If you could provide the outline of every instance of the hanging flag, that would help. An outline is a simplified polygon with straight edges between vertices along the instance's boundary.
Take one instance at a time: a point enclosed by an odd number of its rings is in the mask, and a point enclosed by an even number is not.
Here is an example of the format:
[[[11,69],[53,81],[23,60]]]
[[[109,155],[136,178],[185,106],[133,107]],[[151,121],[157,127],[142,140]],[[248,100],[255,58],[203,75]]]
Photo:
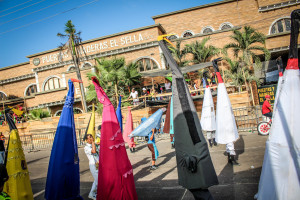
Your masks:
[[[202,132],[199,119],[192,99],[184,77],[177,64],[170,52],[165,42],[165,36],[159,36],[159,45],[163,53],[166,60],[172,71],[172,83],[173,105],[173,120],[174,126],[175,142],[178,177],[179,184],[188,189],[205,188],[218,184],[218,180],[209,152],[207,144]]]
[[[299,102],[300,96],[300,80],[298,62],[298,39],[299,31],[300,9],[293,11],[291,15],[291,32],[289,57],[286,69],[283,76],[283,80],[277,101],[276,108],[273,115],[273,122],[270,131],[269,137],[266,143],[265,153],[264,158],[257,197],[260,200],[268,199],[285,200],[297,200],[300,196],[300,136],[299,132],[300,128],[299,118],[300,108]]]
[[[133,172],[132,167],[127,154],[125,147],[125,143],[122,136],[121,131],[114,107],[110,101],[106,94],[100,85],[96,77],[92,77],[93,84],[94,84],[98,99],[103,105],[102,121],[101,132],[101,140],[99,162],[98,185],[97,196],[97,200],[106,200],[110,199],[127,200],[137,200],[137,195],[133,176]]]
[[[10,109],[5,110],[6,119],[8,123],[10,128],[10,132],[8,144],[7,153],[5,160],[7,172],[9,177],[8,181],[4,185],[4,192],[10,195],[11,199],[16,200],[33,200],[33,196],[31,184],[29,174],[25,157],[22,147],[21,142],[18,131],[12,119],[10,114],[8,113]]]
[[[120,94],[119,98],[119,102],[116,112],[117,117],[122,134],[123,132],[123,127],[122,120],[121,105],[121,100],[122,98]]]
[[[161,121],[162,114],[167,110],[164,108],[160,108],[162,109],[159,109],[153,114],[139,125],[130,135],[130,137],[143,136],[141,137],[148,136],[148,134],[153,130],[151,129],[157,128],[158,125]]]
[[[79,166],[79,162],[77,142],[75,128],[74,115],[73,111],[74,97],[74,87],[73,83],[71,80],[68,81],[69,89],[61,115],[59,121],[54,140],[51,153],[48,169],[45,192],[45,200],[53,200],[55,199],[60,200],[66,199],[71,200],[77,200],[82,199],[80,195],[80,183]]]
[[[124,128],[123,137],[124,141],[128,143],[130,149],[131,148],[136,146],[134,142],[134,138],[129,138],[129,136],[133,130],[133,121],[132,116],[131,109],[132,108],[128,107],[128,112],[126,120],[126,123]]]

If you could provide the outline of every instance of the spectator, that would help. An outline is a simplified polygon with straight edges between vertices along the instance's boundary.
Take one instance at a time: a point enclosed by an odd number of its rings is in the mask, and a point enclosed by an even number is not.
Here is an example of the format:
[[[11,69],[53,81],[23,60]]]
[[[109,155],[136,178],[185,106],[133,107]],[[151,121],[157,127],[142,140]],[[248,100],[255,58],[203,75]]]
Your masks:
[[[135,88],[132,88],[132,93],[131,91],[130,95],[127,100],[131,97],[133,98],[133,105],[138,105],[139,102],[138,93],[139,92],[135,91]]]
[[[148,89],[144,88],[142,90],[142,96],[147,96],[148,95],[147,90]]]
[[[172,86],[170,81],[166,79],[165,80],[165,89],[167,93],[172,92],[171,86]]]
[[[150,168],[150,170],[155,170],[159,167],[155,165],[155,160],[156,162],[157,158],[159,155],[158,151],[156,147],[154,133],[156,132],[156,128],[154,128],[148,135],[148,137],[146,137],[146,140],[148,140],[148,144],[147,144],[150,151],[152,155],[152,164]]]
[[[5,137],[2,133],[1,131],[0,134],[0,164],[4,164],[5,158]]]
[[[267,117],[272,118],[272,114],[273,110],[271,105],[270,104],[270,95],[266,95],[265,98],[266,99],[263,104],[262,109],[262,114]]]

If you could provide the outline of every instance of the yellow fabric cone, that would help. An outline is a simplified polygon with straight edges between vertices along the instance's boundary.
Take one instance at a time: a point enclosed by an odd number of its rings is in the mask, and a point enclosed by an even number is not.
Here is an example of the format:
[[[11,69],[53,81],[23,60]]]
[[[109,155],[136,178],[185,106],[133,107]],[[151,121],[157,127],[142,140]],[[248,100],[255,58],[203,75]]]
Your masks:
[[[33,200],[33,196],[31,184],[28,171],[24,153],[21,144],[20,138],[18,132],[19,131],[15,129],[11,131],[10,135],[7,158],[7,162],[6,166],[9,177],[9,180],[5,183],[4,187],[4,191],[11,196],[11,199],[16,200]]]
[[[93,103],[92,114],[89,125],[88,124],[88,129],[87,134],[91,134],[95,140],[95,108]]]

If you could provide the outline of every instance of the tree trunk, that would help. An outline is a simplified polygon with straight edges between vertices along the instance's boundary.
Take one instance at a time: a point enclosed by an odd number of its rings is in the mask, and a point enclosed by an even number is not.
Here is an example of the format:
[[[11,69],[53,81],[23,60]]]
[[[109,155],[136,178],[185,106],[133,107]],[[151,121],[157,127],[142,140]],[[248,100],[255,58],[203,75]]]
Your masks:
[[[115,88],[116,100],[117,104],[116,104],[117,106],[119,102],[118,101],[118,92],[117,87],[117,83],[116,81]]]

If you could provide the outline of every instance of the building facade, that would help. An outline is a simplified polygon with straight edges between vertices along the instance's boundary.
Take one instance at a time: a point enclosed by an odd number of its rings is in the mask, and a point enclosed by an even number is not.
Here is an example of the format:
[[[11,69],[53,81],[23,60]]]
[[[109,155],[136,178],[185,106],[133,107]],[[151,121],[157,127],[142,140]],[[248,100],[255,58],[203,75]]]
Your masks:
[[[244,26],[248,25],[267,36],[265,47],[270,50],[272,59],[282,56],[285,66],[288,56],[288,51],[290,31],[290,13],[294,10],[300,8],[300,0],[289,1],[283,0],[226,0],[218,2],[163,14],[152,17],[154,21],[152,25],[97,38],[83,42],[83,46],[86,56],[81,61],[80,69],[83,82],[85,88],[89,85],[89,81],[86,76],[87,73],[94,70],[95,58],[109,57],[112,56],[124,57],[127,62],[139,62],[139,72],[155,72],[166,70],[166,65],[157,41],[158,36],[164,34],[175,34],[169,37],[170,40],[182,39],[182,44],[188,44],[192,42],[201,40],[206,37],[211,37],[208,43],[221,48],[231,41],[230,37],[233,29],[240,29]],[[50,111],[52,115],[57,115],[61,112],[67,90],[67,82],[69,78],[76,78],[75,68],[70,53],[66,50],[53,49],[51,50],[42,52],[27,56],[30,61],[14,65],[0,68],[0,101],[3,103],[14,102],[25,102],[27,109],[46,108]],[[79,85],[75,83],[75,107],[80,113],[82,110]],[[6,100],[10,94],[19,97],[13,100]],[[272,60],[266,64],[272,65]],[[269,70],[269,66],[264,69]]]

